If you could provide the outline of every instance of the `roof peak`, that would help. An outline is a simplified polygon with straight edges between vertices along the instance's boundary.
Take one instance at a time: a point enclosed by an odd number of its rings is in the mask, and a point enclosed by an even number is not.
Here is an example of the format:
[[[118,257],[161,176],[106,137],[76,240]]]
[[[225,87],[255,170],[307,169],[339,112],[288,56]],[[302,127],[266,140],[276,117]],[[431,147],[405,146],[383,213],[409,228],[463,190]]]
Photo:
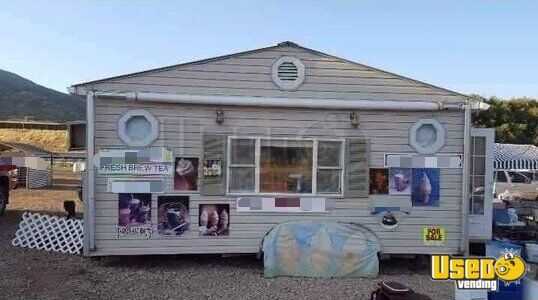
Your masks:
[[[299,46],[298,44],[291,41],[283,41],[285,42],[281,42],[276,45],[278,46]]]

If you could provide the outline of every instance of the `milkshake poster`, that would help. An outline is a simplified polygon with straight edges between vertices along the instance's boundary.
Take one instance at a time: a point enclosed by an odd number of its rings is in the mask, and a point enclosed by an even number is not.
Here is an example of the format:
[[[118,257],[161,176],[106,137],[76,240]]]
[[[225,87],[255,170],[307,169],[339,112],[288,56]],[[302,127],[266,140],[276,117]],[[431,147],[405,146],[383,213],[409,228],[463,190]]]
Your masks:
[[[411,198],[413,206],[433,206],[438,207],[439,205],[440,190],[439,169],[429,168],[417,168],[412,170],[412,187]]]
[[[149,237],[152,231],[151,226],[151,194],[147,193],[120,193],[118,196],[118,236],[135,235],[139,235]]]
[[[174,190],[185,191],[198,191],[198,177],[199,159],[191,157],[178,157],[175,159],[174,178]]]
[[[174,236],[180,236],[190,229],[189,206],[189,196],[158,196],[158,225],[157,229],[159,235]]]
[[[389,194],[394,195],[411,195],[411,183],[412,173],[410,168],[389,168]]]
[[[222,236],[229,235],[230,216],[229,205],[227,204],[199,204],[199,236]]]

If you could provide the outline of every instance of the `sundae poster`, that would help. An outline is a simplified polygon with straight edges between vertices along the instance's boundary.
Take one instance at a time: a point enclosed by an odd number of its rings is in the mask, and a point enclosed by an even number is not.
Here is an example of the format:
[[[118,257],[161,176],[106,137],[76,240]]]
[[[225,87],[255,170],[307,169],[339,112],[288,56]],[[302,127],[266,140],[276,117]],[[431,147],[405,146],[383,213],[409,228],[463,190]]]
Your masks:
[[[413,206],[439,206],[440,186],[439,173],[439,169],[429,168],[417,168],[412,170],[412,189],[411,198]]]
[[[176,157],[174,167],[174,189],[181,191],[198,191],[198,175],[199,159],[191,157],[190,158],[184,157]]]
[[[388,173],[388,169],[378,168],[371,168],[370,170],[369,193],[370,194],[388,194],[388,179],[389,175]]]
[[[159,235],[174,236],[179,236],[181,235],[190,229],[189,208],[189,196],[158,196],[158,224],[157,229]]]
[[[410,168],[389,168],[389,194],[394,195],[411,195],[411,183],[412,173]]]
[[[199,207],[199,236],[225,236],[229,235],[230,213],[228,204],[201,204]]]
[[[151,228],[151,194],[147,193],[120,193],[118,196],[119,203],[118,208],[118,236],[125,235],[140,235],[148,237],[151,236],[152,229]]]

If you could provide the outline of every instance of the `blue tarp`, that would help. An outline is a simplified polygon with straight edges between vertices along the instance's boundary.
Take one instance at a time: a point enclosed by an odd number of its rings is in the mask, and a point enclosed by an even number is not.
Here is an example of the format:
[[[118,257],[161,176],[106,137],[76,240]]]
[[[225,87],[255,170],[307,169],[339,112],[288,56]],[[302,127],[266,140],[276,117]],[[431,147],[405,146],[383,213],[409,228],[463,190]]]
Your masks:
[[[377,254],[381,249],[378,239],[367,229],[357,224],[329,222],[293,222],[282,223],[275,226],[264,239],[262,248],[264,253],[264,277],[292,276],[303,277],[357,277],[376,278],[379,272],[379,262]]]

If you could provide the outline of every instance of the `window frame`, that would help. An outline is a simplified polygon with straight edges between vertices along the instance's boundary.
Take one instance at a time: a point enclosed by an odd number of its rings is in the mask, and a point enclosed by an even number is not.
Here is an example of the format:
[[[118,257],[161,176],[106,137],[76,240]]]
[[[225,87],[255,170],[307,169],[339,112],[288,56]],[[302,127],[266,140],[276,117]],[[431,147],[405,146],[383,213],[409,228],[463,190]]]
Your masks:
[[[345,151],[346,147],[345,138],[305,138],[283,137],[257,136],[228,136],[227,142],[227,151],[226,155],[227,159],[226,170],[227,174],[226,179],[226,195],[233,196],[275,196],[298,197],[327,196],[332,197],[343,197],[345,189]],[[267,192],[260,192],[260,173],[261,141],[264,140],[299,141],[312,141],[312,193],[289,193]],[[231,164],[231,144],[233,139],[249,139],[255,141],[255,160],[254,164],[255,172],[255,178],[254,191],[250,192],[230,192],[230,176],[231,178],[230,168],[239,167],[252,167],[252,165],[236,164]],[[318,141],[340,142],[341,146],[340,153],[340,166],[336,167],[318,166]],[[340,193],[317,193],[317,169],[325,169],[336,170],[340,169],[340,183],[341,189]]]
[[[476,141],[479,139],[484,139],[484,143],[487,143],[487,137],[483,136],[472,136],[470,142],[472,149],[470,149],[469,157],[470,161],[471,167],[469,171],[469,178],[470,180],[469,185],[470,189],[468,199],[469,197],[469,215],[474,216],[485,216],[486,212],[486,196],[485,192],[486,182],[486,164],[485,160],[487,157],[487,150],[488,149],[484,148],[484,153],[477,153],[476,148],[477,150]],[[482,212],[476,212],[474,209],[475,198],[479,195],[475,195],[481,187],[484,192],[481,197],[482,197]],[[476,173],[477,167],[475,167],[476,159],[484,157],[484,167],[483,174]],[[484,184],[475,188],[475,184],[477,178]],[[476,203],[480,203],[480,201],[476,201]]]

